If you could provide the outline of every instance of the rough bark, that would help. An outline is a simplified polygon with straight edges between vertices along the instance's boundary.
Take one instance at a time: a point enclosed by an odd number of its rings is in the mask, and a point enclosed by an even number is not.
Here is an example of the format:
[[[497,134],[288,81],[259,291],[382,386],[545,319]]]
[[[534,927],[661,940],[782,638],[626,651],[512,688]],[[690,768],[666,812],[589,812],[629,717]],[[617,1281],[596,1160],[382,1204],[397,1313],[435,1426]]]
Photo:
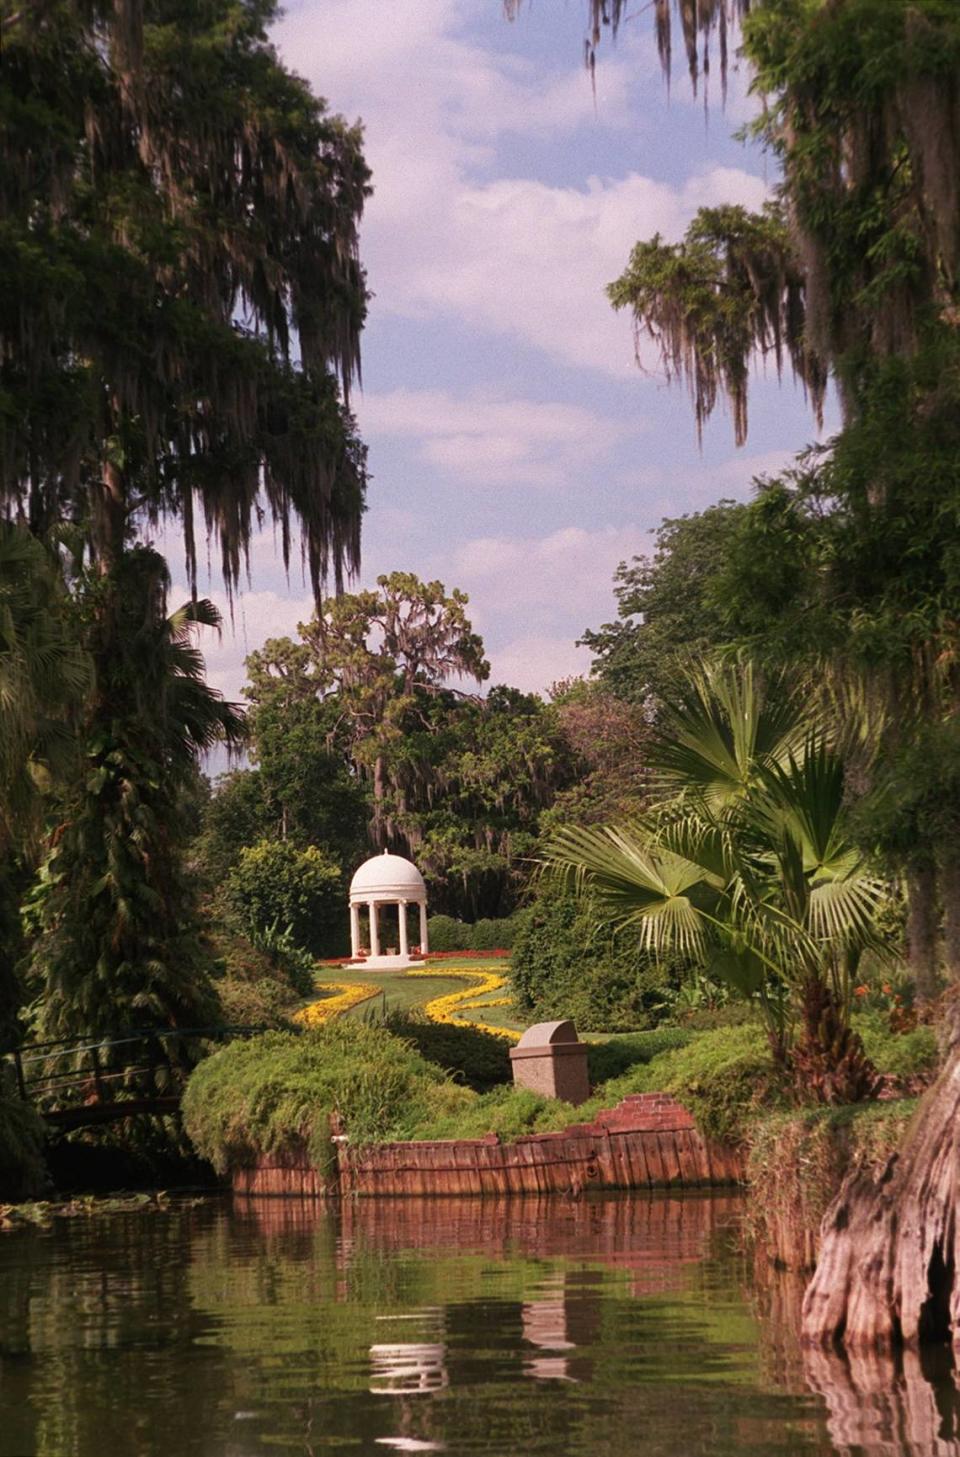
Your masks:
[[[936,964],[937,930],[936,873],[932,863],[909,868],[907,875],[908,909],[907,937],[908,963],[914,978],[917,1001],[931,1001],[937,994]]]
[[[952,1044],[943,1073],[927,1095],[901,1149],[887,1164],[875,1180],[859,1169],[849,1174],[821,1224],[821,1251],[817,1269],[804,1298],[803,1339],[810,1344],[841,1343],[851,1350],[882,1350],[951,1340],[960,1347],[960,1219],[960,1054],[955,1013]]]

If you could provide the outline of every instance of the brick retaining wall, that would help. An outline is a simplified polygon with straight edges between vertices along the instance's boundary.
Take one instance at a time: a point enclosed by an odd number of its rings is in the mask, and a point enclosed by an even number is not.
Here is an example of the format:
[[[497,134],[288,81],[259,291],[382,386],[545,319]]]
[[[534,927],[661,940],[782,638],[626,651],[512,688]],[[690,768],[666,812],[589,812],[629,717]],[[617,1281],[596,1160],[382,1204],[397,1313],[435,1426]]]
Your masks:
[[[310,1165],[305,1154],[264,1159],[256,1167],[233,1172],[233,1191],[247,1195],[427,1195],[579,1193],[586,1190],[719,1187],[744,1181],[743,1159],[738,1149],[703,1138],[687,1110],[665,1093],[631,1094],[613,1109],[601,1111],[592,1122],[571,1125],[559,1132],[527,1135],[505,1144],[493,1133],[481,1139],[407,1142],[352,1149],[346,1141],[337,1142],[336,1169],[327,1180]]]

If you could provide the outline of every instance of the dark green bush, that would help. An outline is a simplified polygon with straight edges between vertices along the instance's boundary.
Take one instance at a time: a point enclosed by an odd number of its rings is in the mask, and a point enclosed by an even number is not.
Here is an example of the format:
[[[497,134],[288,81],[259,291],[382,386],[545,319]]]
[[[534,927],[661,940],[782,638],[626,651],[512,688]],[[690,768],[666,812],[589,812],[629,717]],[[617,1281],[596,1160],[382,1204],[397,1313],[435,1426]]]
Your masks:
[[[220,893],[230,919],[247,935],[254,938],[289,931],[292,942],[316,956],[335,955],[345,950],[344,888],[341,868],[324,852],[313,845],[301,850],[288,840],[264,840],[242,849],[236,864],[228,871]]]
[[[446,915],[438,915],[430,918],[428,922],[429,947],[431,951],[474,951],[481,952],[511,948],[516,934],[525,917],[525,913],[521,911],[512,916],[498,919],[485,918],[473,923],[462,922]]]
[[[382,1021],[387,1030],[411,1043],[427,1061],[442,1068],[457,1080],[478,1092],[485,1092],[498,1085],[512,1080],[508,1046],[503,1038],[465,1024],[435,1023],[416,1011],[394,1010]]]
[[[317,1167],[325,1167],[330,1156],[329,1120],[337,1112],[351,1140],[358,1144],[410,1137],[415,1127],[469,1102],[477,1095],[454,1083],[408,1044],[381,1028],[342,1018],[302,1034],[274,1032],[229,1044],[197,1066],[188,1083],[182,1103],[183,1125],[196,1150],[220,1172],[252,1162],[262,1154],[305,1145]]]
[[[512,944],[513,932],[513,917],[501,919],[481,919],[466,927],[468,948],[479,951],[491,951],[502,948],[509,949]]]
[[[627,932],[615,936],[610,931],[595,930],[587,907],[575,895],[546,884],[525,916],[513,947],[510,976],[519,1007],[534,1020],[572,1017],[580,1030],[629,1031],[651,1026],[667,1011],[677,976],[677,966],[667,961],[657,964]]]
[[[218,987],[224,1022],[229,1026],[256,1027],[279,1029],[290,1027],[292,1015],[301,999],[281,983],[271,978],[264,978],[256,981],[225,980]]]
[[[437,915],[429,918],[428,923],[429,948],[433,951],[452,951],[466,949],[466,924],[452,917],[444,915]]]

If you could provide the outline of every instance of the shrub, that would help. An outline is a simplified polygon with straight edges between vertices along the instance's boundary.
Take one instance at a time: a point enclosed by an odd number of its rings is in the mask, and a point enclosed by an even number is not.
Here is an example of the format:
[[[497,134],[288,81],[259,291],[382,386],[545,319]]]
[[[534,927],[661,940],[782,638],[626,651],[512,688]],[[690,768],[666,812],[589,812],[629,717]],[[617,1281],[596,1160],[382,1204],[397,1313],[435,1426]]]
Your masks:
[[[588,1044],[588,1068],[591,1085],[596,1088],[612,1079],[620,1077],[632,1067],[646,1064],[662,1053],[685,1045],[690,1042],[694,1034],[685,1028],[665,1026]]]
[[[669,1092],[689,1109],[702,1133],[720,1139],[742,1141],[751,1121],[762,1108],[780,1100],[777,1078],[766,1034],[758,1022],[746,1024],[720,1028],[691,1037],[685,1044],[660,1053],[649,1061],[638,1063],[623,1075],[604,1084],[602,1106],[611,1106],[629,1093],[652,1091]]]
[[[890,1075],[907,1084],[915,1080],[925,1083],[935,1075],[939,1061],[939,1052],[936,1034],[930,1026],[920,1025],[909,1031],[896,1032],[891,1030],[888,1016],[878,1013],[871,1013],[854,1018],[854,1026],[862,1037],[867,1054],[880,1073]]]
[[[254,938],[288,930],[294,943],[315,955],[336,954],[342,947],[345,934],[341,868],[314,845],[302,850],[289,841],[262,840],[255,845],[242,848],[238,861],[226,876],[222,890],[225,907],[245,934]]]
[[[428,919],[428,934],[430,951],[451,951],[464,950],[466,946],[466,927],[464,923],[446,915],[436,915]]]
[[[393,1034],[411,1043],[427,1061],[442,1068],[456,1079],[478,1092],[485,1092],[499,1084],[511,1082],[512,1078],[508,1047],[502,1038],[470,1025],[432,1022],[422,1013],[396,1010],[388,1014],[382,1024]]]
[[[485,917],[466,927],[468,948],[477,951],[491,951],[503,948],[508,949],[512,945],[513,933],[513,918],[493,919]]]
[[[652,1025],[667,1008],[678,971],[672,962],[655,963],[626,932],[617,936],[607,931],[595,930],[586,905],[574,895],[554,886],[544,886],[523,920],[512,949],[511,980],[519,1006],[535,1019],[573,1017],[580,1030],[628,1031]]]
[[[221,926],[211,934],[210,941],[215,956],[214,975],[225,1021],[232,1025],[252,1025],[277,1028],[288,1027],[290,1017],[306,996],[315,990],[314,962],[309,954],[301,951],[288,955],[282,942],[269,953],[246,937]]]
[[[200,1064],[189,1079],[182,1103],[183,1124],[197,1151],[220,1172],[255,1161],[260,1155],[305,1145],[315,1165],[325,1168],[330,1157],[329,1120],[337,1112],[352,1140],[358,1144],[410,1137],[415,1126],[462,1106],[476,1095],[456,1085],[405,1042],[384,1030],[353,1019],[339,1019],[302,1034],[275,1032],[227,1045]]]
[[[527,1089],[505,1085],[473,1098],[462,1106],[424,1120],[415,1132],[416,1138],[453,1139],[481,1138],[494,1132],[507,1141],[534,1131],[542,1131],[543,1125],[552,1119],[559,1120],[559,1127],[577,1121],[578,1112],[569,1104],[547,1099]]]
[[[230,1026],[271,1028],[278,1029],[292,1027],[291,1017],[301,1000],[282,983],[270,978],[262,978],[255,981],[226,980],[218,986],[224,1021]]]

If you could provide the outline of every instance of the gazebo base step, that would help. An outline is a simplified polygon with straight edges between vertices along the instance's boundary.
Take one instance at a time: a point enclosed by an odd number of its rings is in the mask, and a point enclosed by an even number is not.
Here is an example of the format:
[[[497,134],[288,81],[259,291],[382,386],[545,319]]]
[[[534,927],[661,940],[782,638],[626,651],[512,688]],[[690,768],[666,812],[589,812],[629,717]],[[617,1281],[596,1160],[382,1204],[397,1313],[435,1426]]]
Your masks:
[[[394,971],[425,967],[426,961],[396,954],[350,960],[345,964],[358,969],[373,971]]]

